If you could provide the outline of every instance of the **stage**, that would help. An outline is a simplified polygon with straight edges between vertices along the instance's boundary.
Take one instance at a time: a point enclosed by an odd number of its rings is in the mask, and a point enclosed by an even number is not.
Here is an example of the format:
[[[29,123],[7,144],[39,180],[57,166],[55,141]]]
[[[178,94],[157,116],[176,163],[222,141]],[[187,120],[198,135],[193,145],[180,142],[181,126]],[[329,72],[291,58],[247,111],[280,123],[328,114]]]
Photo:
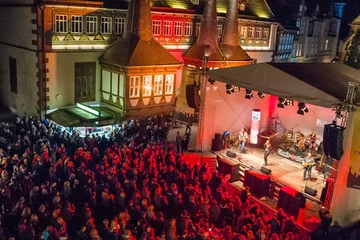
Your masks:
[[[276,181],[280,182],[293,188],[300,192],[304,193],[305,185],[313,189],[317,190],[317,195],[314,197],[318,200],[320,200],[321,193],[324,186],[324,175],[318,173],[314,166],[312,170],[311,180],[303,181],[303,169],[301,163],[288,159],[278,155],[274,149],[274,153],[269,155],[268,160],[268,164],[266,167],[272,171],[270,176]],[[229,150],[236,153],[237,157],[235,158],[226,158],[235,161],[239,161],[243,164],[252,169],[260,171],[260,169],[263,165],[264,161],[263,157],[264,153],[263,149],[257,148],[247,147],[248,151],[246,154],[239,154],[239,149],[233,147],[218,152],[216,152],[226,156],[226,152]],[[307,196],[310,198],[312,196]]]

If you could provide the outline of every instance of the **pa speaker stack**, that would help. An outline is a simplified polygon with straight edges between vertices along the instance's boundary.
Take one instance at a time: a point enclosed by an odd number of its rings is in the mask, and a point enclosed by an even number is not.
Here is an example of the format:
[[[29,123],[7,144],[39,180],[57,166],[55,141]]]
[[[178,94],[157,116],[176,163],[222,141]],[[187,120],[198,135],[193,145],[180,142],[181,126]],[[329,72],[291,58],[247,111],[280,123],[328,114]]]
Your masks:
[[[215,137],[212,141],[212,143],[211,150],[214,151],[218,151],[222,150],[223,146],[222,145],[222,138],[221,140],[222,135],[221,133],[217,133],[216,132]]]
[[[240,164],[233,161],[221,158],[218,158],[218,172],[222,174],[224,176],[228,174],[230,174],[230,178],[229,182],[231,182],[238,181],[240,178],[240,174],[239,170]]]
[[[292,216],[297,217],[299,213],[299,209],[303,207],[305,203],[304,202],[304,198],[299,196],[298,192],[296,190],[287,186],[282,188],[281,187],[278,199],[277,208],[282,208],[287,215]]]
[[[324,153],[325,155],[337,160],[340,160],[344,152],[343,149],[343,144],[344,134],[345,128],[343,127],[332,124],[328,124],[324,126],[323,143],[323,147]]]

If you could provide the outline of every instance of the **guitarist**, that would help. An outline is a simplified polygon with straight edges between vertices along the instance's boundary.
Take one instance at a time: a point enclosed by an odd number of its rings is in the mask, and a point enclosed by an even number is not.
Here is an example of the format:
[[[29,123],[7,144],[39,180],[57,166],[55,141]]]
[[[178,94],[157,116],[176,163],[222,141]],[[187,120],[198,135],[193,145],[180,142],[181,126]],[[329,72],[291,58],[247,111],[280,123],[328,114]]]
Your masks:
[[[242,128],[239,134],[239,137],[240,153],[244,153],[243,152],[245,149],[245,144],[248,138],[248,135],[244,128]]]
[[[303,179],[304,181],[309,179],[310,181],[311,177],[311,172],[312,168],[315,164],[315,161],[313,157],[311,152],[310,151],[304,159],[302,163],[302,165],[304,169],[304,174]]]

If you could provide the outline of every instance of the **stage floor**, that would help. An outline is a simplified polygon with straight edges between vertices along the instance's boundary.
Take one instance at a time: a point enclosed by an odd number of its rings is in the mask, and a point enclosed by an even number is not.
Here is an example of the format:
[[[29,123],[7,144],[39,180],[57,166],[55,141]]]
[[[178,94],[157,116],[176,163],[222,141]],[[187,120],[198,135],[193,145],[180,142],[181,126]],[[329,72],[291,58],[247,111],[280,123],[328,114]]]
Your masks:
[[[324,175],[318,173],[314,166],[312,170],[311,180],[303,181],[303,169],[301,164],[286,158],[279,156],[274,150],[274,153],[269,155],[267,168],[271,169],[272,171],[270,176],[277,181],[281,182],[296,189],[297,190],[304,193],[305,186],[307,186],[316,190],[317,190],[317,194],[314,198],[320,199],[321,193],[324,186]],[[247,166],[260,171],[260,169],[264,163],[264,153],[263,149],[247,147],[248,151],[246,154],[239,154],[239,148],[232,148],[220,151],[220,153],[225,154],[227,150],[234,151],[237,155],[236,159],[227,158],[236,161],[240,161]]]

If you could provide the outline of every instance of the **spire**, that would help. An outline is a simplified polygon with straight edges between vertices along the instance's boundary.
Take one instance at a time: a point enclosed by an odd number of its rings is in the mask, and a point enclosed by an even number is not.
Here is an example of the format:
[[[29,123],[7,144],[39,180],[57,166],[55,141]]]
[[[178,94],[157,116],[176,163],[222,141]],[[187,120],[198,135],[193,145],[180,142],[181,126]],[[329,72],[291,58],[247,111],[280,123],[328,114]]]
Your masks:
[[[224,31],[222,39],[222,43],[231,46],[239,46],[239,42],[238,25],[238,8],[237,3],[238,5],[238,0],[229,0],[228,3],[226,18],[224,27]]]
[[[131,34],[137,36],[141,39],[147,41],[151,40],[153,38],[152,31],[152,24],[151,15],[150,0],[132,0],[129,4],[129,8],[133,8],[132,10],[133,14],[132,19],[128,19],[133,21],[133,24],[132,22]]]
[[[216,0],[207,0],[206,2],[204,11],[201,24],[200,27],[200,31],[199,35],[197,39],[197,44],[200,45],[217,46],[218,41],[217,34],[217,19],[216,4]]]

